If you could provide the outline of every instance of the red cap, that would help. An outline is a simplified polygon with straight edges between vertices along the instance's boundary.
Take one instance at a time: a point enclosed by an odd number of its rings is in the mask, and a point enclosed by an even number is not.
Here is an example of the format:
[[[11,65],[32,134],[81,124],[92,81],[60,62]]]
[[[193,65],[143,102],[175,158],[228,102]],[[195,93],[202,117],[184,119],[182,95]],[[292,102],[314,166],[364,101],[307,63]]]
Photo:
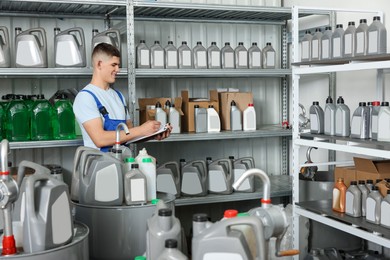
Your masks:
[[[10,236],[4,236],[3,239],[2,244],[3,248],[2,251],[2,255],[11,255],[16,253],[16,249],[14,236],[12,235]]]
[[[227,209],[229,210],[225,210],[224,214],[224,218],[233,218],[237,216],[238,215],[238,211],[233,209]]]
[[[9,175],[10,172],[8,171],[3,171],[5,172],[0,171],[0,175]]]
[[[253,103],[249,103],[248,106],[249,107],[253,107],[255,105]]]
[[[267,199],[261,199],[261,203],[264,204],[271,204],[271,200],[270,199],[266,200]]]
[[[380,101],[372,101],[372,105],[375,106],[380,106]]]

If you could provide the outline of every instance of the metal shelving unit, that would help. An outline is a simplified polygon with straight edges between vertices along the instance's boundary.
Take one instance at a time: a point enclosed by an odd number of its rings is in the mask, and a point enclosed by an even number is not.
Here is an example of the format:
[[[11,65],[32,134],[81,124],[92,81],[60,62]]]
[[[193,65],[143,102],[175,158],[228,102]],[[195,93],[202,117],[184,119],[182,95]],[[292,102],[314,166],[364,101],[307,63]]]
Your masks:
[[[298,13],[306,8],[297,7],[293,7],[293,61],[292,65],[293,95],[293,189],[294,215],[294,247],[299,247],[299,216],[303,216],[308,218],[351,234],[385,247],[390,248],[390,239],[389,232],[383,231],[384,235],[377,232],[384,229],[380,226],[367,223],[361,219],[359,220],[333,212],[330,201],[301,202],[299,196],[299,185],[300,155],[299,151],[300,147],[315,147],[331,151],[336,151],[366,156],[380,157],[390,159],[389,143],[348,138],[333,137],[324,135],[314,135],[306,133],[300,133],[298,125],[299,107],[299,84],[300,78],[307,75],[320,74],[330,74],[336,72],[340,73],[349,71],[374,70],[377,72],[376,95],[378,100],[383,100],[384,94],[384,74],[386,69],[390,68],[390,59],[389,55],[368,56],[363,58],[345,59],[339,59],[331,61],[313,62],[299,62],[298,50],[299,44],[299,17]],[[384,16],[381,12],[358,10],[351,10],[336,9],[328,11],[336,12],[340,11],[347,12],[374,13],[375,15]],[[319,164],[336,165],[338,162],[333,162],[317,163]]]
[[[47,148],[62,147],[75,146],[79,146],[83,145],[83,141],[82,138],[78,137],[77,139],[67,140],[58,140],[38,141],[30,141],[10,142],[10,149],[23,149],[42,148]]]

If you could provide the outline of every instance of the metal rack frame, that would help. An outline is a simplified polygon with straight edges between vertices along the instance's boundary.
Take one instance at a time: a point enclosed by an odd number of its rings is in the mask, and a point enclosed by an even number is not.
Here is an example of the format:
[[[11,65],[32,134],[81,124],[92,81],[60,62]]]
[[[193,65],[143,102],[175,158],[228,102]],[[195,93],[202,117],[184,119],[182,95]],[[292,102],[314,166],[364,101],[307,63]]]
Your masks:
[[[377,85],[376,90],[378,99],[383,100],[384,89],[383,74],[386,69],[390,67],[390,60],[372,61],[359,61],[328,64],[312,64],[316,66],[300,67],[299,49],[299,12],[304,11],[308,9],[313,10],[313,8],[299,7],[295,6],[292,10],[293,52],[292,74],[293,116],[293,192],[294,214],[293,226],[294,238],[294,247],[299,248],[299,234],[300,230],[299,221],[299,216],[303,216],[324,224],[386,247],[390,247],[390,240],[368,230],[364,230],[357,227],[345,220],[342,222],[335,220],[324,213],[313,212],[311,209],[304,206],[297,206],[296,203],[300,202],[299,193],[299,172],[300,166],[299,150],[301,146],[306,147],[316,147],[327,150],[332,152],[336,151],[386,158],[390,159],[390,151],[385,149],[379,142],[368,143],[354,142],[353,139],[347,138],[340,140],[312,135],[312,139],[308,133],[301,136],[298,125],[299,111],[299,81],[301,76],[317,74],[331,74],[330,81],[335,81],[334,73],[338,72],[368,70],[377,70]],[[336,9],[327,10],[333,12],[344,12],[373,13],[383,17],[383,13],[379,11],[356,10]],[[336,165],[341,162],[334,161],[325,164],[330,165]],[[332,87],[329,91],[332,92]],[[326,9],[317,8],[321,10]]]

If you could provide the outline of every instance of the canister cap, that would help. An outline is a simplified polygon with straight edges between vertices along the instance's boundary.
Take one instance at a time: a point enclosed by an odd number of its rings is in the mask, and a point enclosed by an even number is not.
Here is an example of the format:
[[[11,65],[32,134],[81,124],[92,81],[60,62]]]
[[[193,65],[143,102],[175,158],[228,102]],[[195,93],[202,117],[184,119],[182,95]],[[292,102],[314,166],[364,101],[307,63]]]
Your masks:
[[[135,158],[131,157],[128,157],[124,159],[124,162],[128,163],[132,163],[135,162]]]
[[[211,42],[211,45],[216,45],[216,42]]]
[[[249,103],[248,106],[249,107],[254,107],[254,104],[253,103]]]
[[[372,189],[372,191],[377,190],[379,190],[377,186],[373,186]]]
[[[243,45],[243,42],[239,42],[238,45]]]
[[[136,260],[146,260],[146,257],[144,256],[137,256],[133,259]]]
[[[364,180],[360,180],[359,179],[358,184],[365,184],[365,181]]]
[[[236,103],[233,99],[231,102],[231,106],[236,106]]]
[[[168,41],[168,44],[173,44],[173,41]]]
[[[316,27],[315,32],[321,32],[322,31],[321,28],[317,28]]]
[[[385,101],[381,103],[381,106],[389,106],[389,102]]]
[[[176,239],[169,239],[165,240],[165,248],[177,248],[178,244]]]
[[[311,31],[310,30],[306,30],[305,33],[306,34],[311,34]]]
[[[325,30],[332,30],[332,27],[331,26],[327,26],[326,25]]]
[[[204,222],[208,221],[208,215],[205,213],[197,213],[199,214],[194,214],[192,220],[195,222]]]
[[[238,213],[237,216],[238,217],[250,216],[251,215],[247,212],[240,212],[242,213]]]
[[[227,209],[229,210],[225,210],[224,213],[224,218],[232,218],[237,217],[238,213],[238,211],[233,209]]]
[[[186,45],[187,43],[187,41],[181,41],[183,42],[181,43]]]
[[[140,43],[145,43],[145,40],[140,40]]]
[[[140,166],[136,163],[135,163],[131,165],[131,168],[134,169],[138,169],[139,167]]]
[[[344,104],[344,98],[343,100],[342,96],[339,96],[337,100],[337,104]]]
[[[365,183],[369,184],[373,184],[373,180],[371,179],[369,179],[365,181],[367,182]]]
[[[160,44],[160,42],[156,40],[156,41],[153,42],[156,44]]]
[[[374,16],[373,19],[373,21],[377,21],[375,20],[380,21],[380,16]]]
[[[157,108],[161,108],[162,107],[160,102],[158,101],[155,106]]]
[[[267,42],[266,44],[267,46],[271,46],[271,42]]]
[[[152,205],[156,205],[160,199],[152,199],[151,202]]]
[[[234,160],[235,157],[233,156],[229,156],[228,159]]]
[[[360,19],[360,23],[367,23],[367,19]]]
[[[212,105],[208,105],[208,108],[214,108],[214,106]]]
[[[319,103],[318,101],[317,101],[313,101],[313,105],[317,105],[318,107]]]
[[[349,23],[348,21],[348,26],[354,26],[355,24],[355,22],[354,21],[350,21]]]
[[[197,41],[197,45],[202,45],[202,42],[201,41]]]
[[[225,42],[225,45],[229,45],[230,47],[230,42]]]
[[[352,181],[351,180],[350,185],[357,185],[357,182],[356,181]]]
[[[359,106],[366,106],[366,102],[359,102]]]
[[[161,208],[163,209],[159,209],[158,214],[160,216],[172,216],[172,210],[168,208]]]
[[[375,106],[380,106],[380,101],[372,101],[372,105]]]
[[[328,96],[326,100],[326,103],[333,103],[333,98],[332,100],[331,96]]]
[[[143,162],[151,163],[152,162],[152,158],[143,158],[142,161]]]
[[[257,46],[257,42],[253,42],[252,44],[253,46]]]
[[[199,108],[199,105],[194,105],[194,108]]]
[[[342,24],[338,24],[337,23],[336,28],[343,28],[343,25]]]

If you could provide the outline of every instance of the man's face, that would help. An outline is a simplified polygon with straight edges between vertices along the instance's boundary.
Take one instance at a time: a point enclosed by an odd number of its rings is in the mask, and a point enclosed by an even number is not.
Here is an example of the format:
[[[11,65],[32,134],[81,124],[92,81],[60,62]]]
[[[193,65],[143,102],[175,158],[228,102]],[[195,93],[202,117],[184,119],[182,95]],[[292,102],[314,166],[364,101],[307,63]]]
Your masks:
[[[106,57],[105,59],[101,59],[98,63],[100,64],[98,66],[103,80],[108,83],[110,84],[114,83],[116,78],[116,74],[119,72],[120,58],[115,56],[111,57]]]

